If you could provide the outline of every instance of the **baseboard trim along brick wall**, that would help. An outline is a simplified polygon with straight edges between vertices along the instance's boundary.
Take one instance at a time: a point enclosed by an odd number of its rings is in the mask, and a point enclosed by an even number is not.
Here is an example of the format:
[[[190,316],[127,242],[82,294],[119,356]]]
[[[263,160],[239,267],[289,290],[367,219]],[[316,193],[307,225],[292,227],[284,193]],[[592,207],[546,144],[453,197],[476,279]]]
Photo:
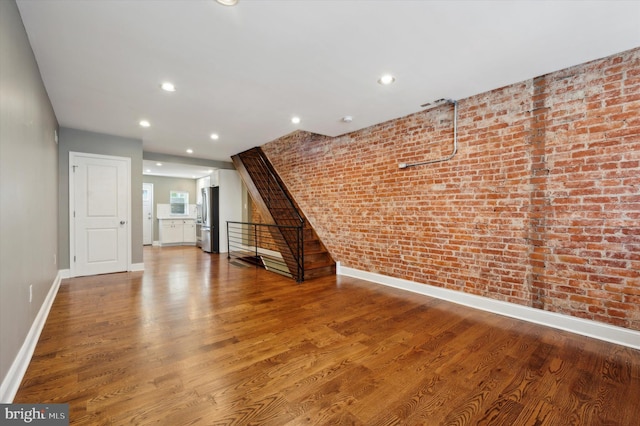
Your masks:
[[[474,295],[418,283],[346,267],[338,266],[336,274],[361,279],[375,283],[408,291],[508,317],[526,321],[617,344],[640,350],[640,332],[589,320],[569,316]]]

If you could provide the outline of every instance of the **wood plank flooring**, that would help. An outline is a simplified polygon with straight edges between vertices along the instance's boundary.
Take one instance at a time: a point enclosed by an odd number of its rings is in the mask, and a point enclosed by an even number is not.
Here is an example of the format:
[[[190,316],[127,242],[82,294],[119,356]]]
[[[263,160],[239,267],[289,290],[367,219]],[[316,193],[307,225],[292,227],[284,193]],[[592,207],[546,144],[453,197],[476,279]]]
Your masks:
[[[71,425],[305,425],[625,425],[640,425],[640,351],[634,350],[351,278],[324,277],[299,284],[270,272],[228,261],[224,255],[210,255],[192,247],[144,248],[146,272],[114,274],[63,280],[15,403],[70,403]]]

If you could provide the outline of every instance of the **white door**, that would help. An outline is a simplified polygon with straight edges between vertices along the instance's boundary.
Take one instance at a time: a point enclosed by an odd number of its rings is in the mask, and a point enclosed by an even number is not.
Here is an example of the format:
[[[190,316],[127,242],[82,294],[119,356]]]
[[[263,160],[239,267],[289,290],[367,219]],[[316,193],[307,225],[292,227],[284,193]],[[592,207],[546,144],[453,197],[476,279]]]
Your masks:
[[[143,183],[142,197],[143,211],[143,245],[149,245],[153,244],[153,184],[149,183]]]
[[[73,276],[91,275],[124,271],[128,270],[129,260],[130,232],[129,227],[130,217],[130,159],[126,158],[77,153],[71,152],[70,157],[70,186],[71,272]]]

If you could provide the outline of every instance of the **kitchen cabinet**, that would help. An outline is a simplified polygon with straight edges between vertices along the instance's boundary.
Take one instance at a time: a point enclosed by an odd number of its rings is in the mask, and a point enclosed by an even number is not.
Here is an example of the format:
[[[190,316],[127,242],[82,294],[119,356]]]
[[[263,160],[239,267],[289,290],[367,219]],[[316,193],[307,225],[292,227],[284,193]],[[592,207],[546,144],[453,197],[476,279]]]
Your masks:
[[[205,176],[207,177],[200,178],[196,180],[196,202],[198,205],[202,205],[202,194],[201,192],[203,188],[212,186],[211,183],[211,176]]]
[[[186,244],[196,244],[196,220],[184,220],[183,227],[183,242]]]
[[[195,245],[196,239],[195,219],[159,219],[159,231],[160,245]]]

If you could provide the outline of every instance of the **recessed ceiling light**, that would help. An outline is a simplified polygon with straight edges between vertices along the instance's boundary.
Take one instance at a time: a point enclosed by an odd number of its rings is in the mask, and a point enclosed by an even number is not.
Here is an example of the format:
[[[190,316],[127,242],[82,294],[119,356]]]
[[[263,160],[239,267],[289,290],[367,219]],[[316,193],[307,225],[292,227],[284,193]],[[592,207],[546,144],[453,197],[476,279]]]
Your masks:
[[[176,88],[175,87],[172,83],[168,82],[164,82],[161,84],[161,88],[165,91],[170,92],[175,92]]]
[[[150,127],[150,122],[146,120],[141,120],[139,123],[140,126],[146,128]]]
[[[156,166],[162,166],[162,163],[158,162],[157,164],[156,162]]]
[[[391,84],[395,81],[395,77],[389,74],[385,74],[378,79],[378,83],[383,85],[387,85]]]
[[[150,169],[146,169],[146,173],[150,173],[152,171]]]
[[[210,135],[210,138],[213,140],[217,140],[219,139],[219,135],[215,133],[214,133]]]
[[[237,4],[239,0],[216,0],[219,4],[227,6],[233,6]]]
[[[188,149],[185,151],[189,154],[192,154],[193,152],[193,150],[192,149]]]
[[[301,120],[300,117],[295,116],[293,117],[292,117],[291,121],[293,124],[297,124],[300,123]]]

